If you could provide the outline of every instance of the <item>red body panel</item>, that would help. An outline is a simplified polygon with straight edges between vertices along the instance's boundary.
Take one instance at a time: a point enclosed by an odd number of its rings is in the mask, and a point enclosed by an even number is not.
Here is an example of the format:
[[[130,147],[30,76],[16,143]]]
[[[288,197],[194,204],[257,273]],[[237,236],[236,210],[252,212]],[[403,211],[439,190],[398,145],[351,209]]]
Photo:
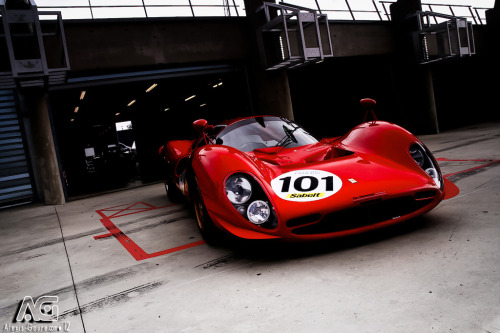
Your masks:
[[[170,161],[176,161],[181,157],[187,155],[191,152],[191,148],[193,143],[193,141],[189,140],[172,140],[174,141],[169,141],[166,145],[166,152],[165,150],[166,158]]]
[[[215,225],[238,237],[252,239],[278,238],[291,239],[318,239],[336,237],[362,232],[400,222],[427,212],[436,206],[444,197],[444,193],[425,172],[415,162],[409,154],[409,146],[420,141],[409,132],[393,124],[378,121],[359,125],[343,137],[323,140],[317,143],[296,148],[267,148],[245,153],[229,146],[209,145],[190,151],[193,141],[185,142],[179,141],[169,142],[167,155],[172,162],[185,155],[187,149],[192,159],[191,165],[208,212]],[[278,224],[274,229],[266,229],[253,224],[237,212],[226,196],[224,185],[227,178],[236,172],[250,174],[262,187],[277,214]],[[317,170],[326,172],[338,177],[336,193],[327,197],[308,202],[299,202],[280,197],[273,182],[277,177],[296,170]]]

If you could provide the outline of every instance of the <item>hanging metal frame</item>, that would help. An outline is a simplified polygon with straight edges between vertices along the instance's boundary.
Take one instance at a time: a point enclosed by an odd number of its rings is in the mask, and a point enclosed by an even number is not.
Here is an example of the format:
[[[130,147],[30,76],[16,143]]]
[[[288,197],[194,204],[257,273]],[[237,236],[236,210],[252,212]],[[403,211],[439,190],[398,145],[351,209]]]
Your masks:
[[[472,24],[466,18],[443,14],[432,12],[417,12],[418,31],[413,33],[414,45],[419,63],[424,64],[451,58],[470,56],[475,54],[475,45]],[[439,23],[440,18],[442,22]]]
[[[0,89],[12,88],[45,87],[50,85],[61,84],[65,83],[67,71],[70,69],[69,60],[63,26],[61,12],[39,12],[36,5],[33,0],[30,0],[28,9],[8,9],[4,0],[0,0],[0,11],[3,31],[0,35],[0,40],[4,42],[0,44],[0,47],[6,47],[10,64],[10,70],[0,72]],[[47,38],[55,38],[61,51],[60,54],[55,55],[60,66],[54,67],[49,67],[44,40]],[[29,57],[20,57],[16,54],[18,48],[26,46],[14,42],[16,38],[32,38],[29,42],[33,43],[33,54]],[[45,20],[41,24],[40,19],[41,15],[55,17],[55,20]],[[47,31],[43,29],[50,24],[55,24],[53,31]],[[15,30],[20,27],[23,28],[21,32]]]
[[[257,29],[260,48],[263,61],[266,70],[289,69],[296,68],[311,63],[315,63],[323,61],[326,57],[333,57],[333,50],[327,14],[319,14],[316,10],[288,4],[284,3],[277,4],[268,2],[264,2],[263,6],[257,9],[256,15],[264,18],[264,23]]]

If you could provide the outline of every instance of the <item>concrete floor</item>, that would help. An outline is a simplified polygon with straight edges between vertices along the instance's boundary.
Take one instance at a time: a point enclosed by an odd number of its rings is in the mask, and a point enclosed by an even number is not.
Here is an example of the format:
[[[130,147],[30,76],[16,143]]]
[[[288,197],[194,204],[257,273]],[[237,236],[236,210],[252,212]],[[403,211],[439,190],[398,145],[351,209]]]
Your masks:
[[[422,138],[439,159],[444,175],[459,172],[449,178],[459,186],[461,194],[444,202],[431,212],[406,224],[360,236],[318,243],[292,244],[245,242],[215,248],[202,243],[191,213],[182,205],[169,205],[162,184],[158,184],[76,201],[60,206],[29,205],[0,211],[0,327],[2,332],[13,331],[29,325],[73,332],[261,332],[500,332],[500,164],[488,160],[500,160],[500,123],[471,127]],[[52,323],[15,323],[14,319],[25,295],[35,299],[43,295],[58,296],[58,320]],[[111,237],[106,227],[118,227],[124,233],[119,238]]]

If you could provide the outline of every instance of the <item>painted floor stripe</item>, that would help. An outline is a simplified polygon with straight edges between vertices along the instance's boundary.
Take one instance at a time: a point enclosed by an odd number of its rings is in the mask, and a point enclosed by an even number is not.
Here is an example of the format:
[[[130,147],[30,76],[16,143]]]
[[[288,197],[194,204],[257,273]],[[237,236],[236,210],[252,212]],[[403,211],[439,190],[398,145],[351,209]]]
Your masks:
[[[147,253],[137,244],[117,227],[111,220],[111,219],[149,211],[173,206],[173,204],[165,206],[158,207],[142,202],[138,202],[133,204],[120,205],[95,211],[102,217],[100,221],[109,232],[109,233],[94,236],[95,240],[111,237],[115,237],[126,250],[138,261],[147,259],[183,250],[204,244],[206,243],[203,240],[190,243],[164,250],[152,253]],[[114,212],[110,216],[105,214],[110,212]]]

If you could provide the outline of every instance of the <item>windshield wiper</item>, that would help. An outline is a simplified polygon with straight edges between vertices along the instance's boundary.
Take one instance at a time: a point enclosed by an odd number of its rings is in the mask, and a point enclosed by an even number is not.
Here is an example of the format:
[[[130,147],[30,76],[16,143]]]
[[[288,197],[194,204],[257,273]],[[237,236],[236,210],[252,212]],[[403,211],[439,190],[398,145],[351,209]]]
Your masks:
[[[299,127],[296,127],[292,130],[283,125],[283,129],[286,135],[280,140],[276,146],[283,146],[283,147],[292,142],[297,143],[298,141],[293,134]]]

